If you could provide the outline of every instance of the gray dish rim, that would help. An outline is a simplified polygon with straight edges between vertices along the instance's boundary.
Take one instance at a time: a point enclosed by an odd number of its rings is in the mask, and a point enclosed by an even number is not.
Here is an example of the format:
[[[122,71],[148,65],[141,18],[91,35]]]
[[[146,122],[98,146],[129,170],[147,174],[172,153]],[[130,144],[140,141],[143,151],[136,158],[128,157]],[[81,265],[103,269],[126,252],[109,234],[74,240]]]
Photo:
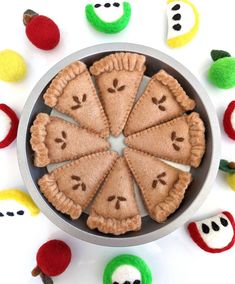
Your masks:
[[[30,94],[25,104],[21,117],[18,131],[17,146],[17,153],[20,171],[25,184],[32,198],[44,214],[56,225],[61,229],[71,235],[81,240],[98,245],[116,247],[123,247],[140,245],[154,241],[169,234],[186,223],[200,207],[208,195],[215,179],[218,169],[220,157],[220,143],[215,143],[220,136],[220,129],[217,115],[210,99],[207,93],[200,83],[190,71],[179,62],[164,53],[152,48],[142,45],[127,43],[107,43],[89,47],[76,52],[66,57],[53,66],[38,82]],[[97,235],[83,231],[75,227],[67,222],[54,212],[42,197],[35,185],[30,173],[27,161],[26,144],[26,137],[30,114],[33,107],[39,95],[51,79],[64,67],[77,60],[103,52],[121,52],[119,51],[141,53],[158,59],[177,70],[192,86],[200,94],[200,98],[206,108],[209,119],[209,121],[213,121],[213,127],[211,127],[212,137],[212,155],[210,169],[205,180],[204,184],[199,193],[190,206],[178,217],[170,223],[152,232],[139,236],[124,238],[115,238]]]

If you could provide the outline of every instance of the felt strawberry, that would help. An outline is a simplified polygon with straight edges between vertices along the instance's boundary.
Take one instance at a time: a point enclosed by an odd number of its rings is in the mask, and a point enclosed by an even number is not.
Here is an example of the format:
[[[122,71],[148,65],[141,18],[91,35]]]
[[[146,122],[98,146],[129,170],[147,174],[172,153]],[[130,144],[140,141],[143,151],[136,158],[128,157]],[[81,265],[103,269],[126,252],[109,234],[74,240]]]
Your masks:
[[[224,128],[224,129],[227,134],[231,139],[235,140],[235,101],[232,101],[228,106],[224,114],[223,122]]]
[[[50,50],[56,47],[58,44],[60,40],[60,32],[58,27],[54,21],[47,17],[42,15],[39,15],[35,12],[29,9],[25,11],[23,17],[23,21],[26,27],[26,34],[31,43],[37,47],[37,48],[45,50]]]
[[[4,104],[0,104],[0,126],[1,124],[0,133],[0,149],[3,148],[4,148],[11,144],[15,139],[17,135],[18,126],[19,122],[18,118],[14,111],[8,106]]]
[[[32,274],[32,276],[36,277],[36,276],[40,275],[42,280],[44,284],[53,284],[53,282],[51,278],[51,276],[57,276],[63,273],[67,268],[70,263],[71,259],[71,251],[68,245],[63,242],[64,241],[56,240],[51,240],[42,245],[39,249],[37,253],[36,259],[37,261],[37,266],[33,269]]]

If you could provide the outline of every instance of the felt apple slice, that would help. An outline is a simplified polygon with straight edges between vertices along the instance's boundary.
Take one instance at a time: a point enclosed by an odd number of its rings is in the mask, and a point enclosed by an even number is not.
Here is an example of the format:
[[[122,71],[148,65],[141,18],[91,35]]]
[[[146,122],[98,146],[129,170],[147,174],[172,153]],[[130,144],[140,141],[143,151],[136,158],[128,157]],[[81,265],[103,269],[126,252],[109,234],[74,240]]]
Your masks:
[[[4,104],[0,104],[0,149],[3,148],[4,148],[11,144],[15,139],[17,135],[17,131],[19,122],[18,118],[14,111],[8,106]]]
[[[235,140],[235,101],[232,101],[228,106],[224,114],[223,122],[224,128],[224,129],[227,134],[231,139]]]
[[[190,223],[188,227],[189,232],[194,242],[202,249],[208,252],[213,253],[220,253],[230,249],[234,245],[235,241],[235,222],[233,217],[231,213],[227,212],[222,213],[208,219],[196,222]]]

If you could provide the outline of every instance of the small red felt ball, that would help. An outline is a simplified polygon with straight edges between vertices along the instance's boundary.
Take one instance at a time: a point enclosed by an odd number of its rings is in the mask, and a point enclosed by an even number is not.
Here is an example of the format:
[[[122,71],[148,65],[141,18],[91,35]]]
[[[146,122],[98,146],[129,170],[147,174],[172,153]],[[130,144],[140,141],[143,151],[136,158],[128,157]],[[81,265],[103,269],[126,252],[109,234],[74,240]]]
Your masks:
[[[24,14],[24,22],[26,26],[26,34],[28,38],[31,42],[33,44],[40,49],[46,50],[50,50],[56,47],[58,44],[60,40],[60,32],[58,27],[54,21],[49,18],[45,16],[36,14],[35,12],[31,10],[27,10]]]
[[[56,240],[51,240],[42,245],[38,250],[36,259],[37,261],[37,265],[43,273],[47,276],[57,276],[64,272],[68,266],[71,260],[71,251],[68,245],[63,242],[64,241]]]

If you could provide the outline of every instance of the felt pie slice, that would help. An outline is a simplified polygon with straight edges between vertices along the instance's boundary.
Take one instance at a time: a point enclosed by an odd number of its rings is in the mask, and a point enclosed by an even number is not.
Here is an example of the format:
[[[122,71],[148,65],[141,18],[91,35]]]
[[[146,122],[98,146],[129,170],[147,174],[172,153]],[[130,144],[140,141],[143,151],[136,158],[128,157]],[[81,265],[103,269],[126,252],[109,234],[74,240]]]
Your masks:
[[[189,98],[177,80],[163,70],[162,70],[153,76],[147,86],[146,90],[135,105],[128,119],[124,132],[126,136],[143,130],[167,121],[182,115],[185,111],[193,110],[195,107],[195,102]]]
[[[118,156],[116,152],[106,151],[107,152],[102,152],[85,156],[75,161],[56,169],[50,173],[43,176],[38,182],[41,191],[50,203],[59,211],[69,215],[73,219],[78,219],[83,211],[89,204],[91,202],[99,187],[109,172],[112,168],[114,163]]]
[[[121,133],[124,127],[131,110],[145,70],[145,57],[141,55],[130,53],[115,53],[117,54],[112,54],[94,63],[90,69],[91,73],[95,76],[101,99],[108,118],[112,135],[117,136]]]
[[[61,71],[54,79],[44,95],[45,104],[61,112],[70,116],[75,120],[83,127],[88,128],[105,137],[109,136],[108,122],[98,97],[90,75],[85,64],[79,61],[78,61],[71,64]]]
[[[151,218],[160,223],[167,221],[168,216],[175,212],[180,205],[184,197],[186,191],[190,183],[192,178],[191,174],[172,167],[153,156],[139,151],[128,148],[126,148],[124,155],[140,189],[147,209]]]
[[[183,164],[189,165],[197,168],[200,164],[205,151],[205,129],[203,121],[200,119],[199,114],[194,112],[193,114],[182,116],[165,123],[134,134],[125,139],[125,143],[132,148],[146,152],[160,158]]]
[[[50,116],[44,113],[37,114],[37,116],[31,128],[31,137],[30,141],[32,148],[35,152],[35,159],[34,164],[38,167],[43,167],[48,165],[48,164],[61,162],[69,160],[73,160],[92,153],[99,152],[109,149],[109,143],[104,139],[98,135],[91,131],[77,126],[62,119],[55,117]]]
[[[110,233],[116,235],[124,234],[129,231],[138,231],[141,227],[141,217],[136,202],[134,190],[132,177],[125,160],[122,156],[116,162],[112,170],[104,183],[93,204],[91,210],[87,223],[90,229],[97,229],[105,234]]]

